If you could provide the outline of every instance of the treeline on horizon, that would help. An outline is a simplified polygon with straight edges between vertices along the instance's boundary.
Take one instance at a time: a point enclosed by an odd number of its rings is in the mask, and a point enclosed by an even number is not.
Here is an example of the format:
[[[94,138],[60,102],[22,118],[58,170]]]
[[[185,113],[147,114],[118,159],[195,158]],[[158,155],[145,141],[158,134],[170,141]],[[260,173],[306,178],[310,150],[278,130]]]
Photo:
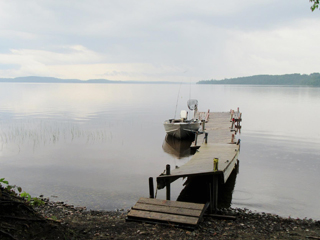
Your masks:
[[[297,85],[316,86],[320,86],[320,73],[313,73],[309,75],[305,74],[300,74],[296,73],[296,74],[274,75],[258,75],[245,77],[233,78],[221,80],[202,80],[196,83],[199,84],[236,84],[259,85]]]

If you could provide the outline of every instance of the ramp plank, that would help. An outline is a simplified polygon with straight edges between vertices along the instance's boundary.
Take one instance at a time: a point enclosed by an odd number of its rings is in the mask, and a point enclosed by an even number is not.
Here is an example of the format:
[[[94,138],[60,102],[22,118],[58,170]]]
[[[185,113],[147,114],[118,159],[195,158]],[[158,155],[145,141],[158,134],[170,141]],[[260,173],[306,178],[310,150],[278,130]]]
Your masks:
[[[135,210],[133,209],[128,213],[128,217],[131,218],[136,218],[161,221],[164,222],[168,222],[184,224],[193,225],[197,225],[199,220],[199,218],[195,217],[185,216],[177,215],[162,213],[146,211]]]
[[[201,215],[201,210],[188,209],[184,208],[175,207],[156,205],[148,204],[136,203],[133,207],[133,209],[138,210],[150,211],[155,212],[159,212],[172,214],[179,215],[187,216],[200,217]]]
[[[164,200],[147,198],[140,198],[136,204],[131,209],[127,216],[127,221],[132,221],[151,222],[158,223],[160,222],[165,224],[170,223],[179,224],[187,226],[195,227],[202,218],[204,213],[208,206],[209,205],[203,204],[191,203],[175,201]]]
[[[203,209],[205,205],[203,204],[191,203],[175,201],[165,200],[156,199],[148,198],[140,198],[138,201],[138,203],[145,203],[150,204],[167,206],[184,208],[189,209],[201,210]]]

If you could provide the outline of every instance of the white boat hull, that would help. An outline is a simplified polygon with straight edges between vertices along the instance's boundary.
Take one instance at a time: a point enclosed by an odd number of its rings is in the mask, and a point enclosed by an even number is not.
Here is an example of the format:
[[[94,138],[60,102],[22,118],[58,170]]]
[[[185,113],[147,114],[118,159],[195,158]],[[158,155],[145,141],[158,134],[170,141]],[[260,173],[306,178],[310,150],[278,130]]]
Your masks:
[[[199,120],[185,121],[171,121],[169,120],[164,122],[164,127],[167,134],[179,139],[189,138],[194,137],[195,133],[196,132],[197,132],[200,127],[200,122]]]

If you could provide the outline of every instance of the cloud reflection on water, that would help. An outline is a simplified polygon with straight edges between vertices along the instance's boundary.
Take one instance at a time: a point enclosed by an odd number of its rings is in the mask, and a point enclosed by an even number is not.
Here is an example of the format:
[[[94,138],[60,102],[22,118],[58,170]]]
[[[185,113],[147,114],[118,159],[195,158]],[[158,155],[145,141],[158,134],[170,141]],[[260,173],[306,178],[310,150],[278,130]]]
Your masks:
[[[232,206],[242,206],[261,211],[275,212],[281,215],[317,217],[320,213],[315,210],[319,197],[317,182],[319,182],[319,151],[320,133],[317,127],[316,108],[320,101],[320,88],[253,86],[244,86],[182,85],[180,95],[177,96],[180,85],[114,84],[15,84],[1,83],[0,94],[0,152],[1,174],[14,184],[20,185],[29,192],[36,195],[57,195],[60,200],[97,209],[101,208],[112,210],[117,207],[131,207],[140,196],[148,196],[148,176],[157,177],[164,169],[166,164],[176,165],[179,160],[163,151],[162,147],[165,136],[163,121],[174,116],[176,104],[178,111],[185,109],[188,97],[198,98],[200,111],[205,111],[209,108],[212,112],[225,111],[239,106],[243,114],[240,161],[241,165],[233,195]],[[182,189],[182,181],[177,181],[176,186],[172,186],[172,199],[177,198]]]

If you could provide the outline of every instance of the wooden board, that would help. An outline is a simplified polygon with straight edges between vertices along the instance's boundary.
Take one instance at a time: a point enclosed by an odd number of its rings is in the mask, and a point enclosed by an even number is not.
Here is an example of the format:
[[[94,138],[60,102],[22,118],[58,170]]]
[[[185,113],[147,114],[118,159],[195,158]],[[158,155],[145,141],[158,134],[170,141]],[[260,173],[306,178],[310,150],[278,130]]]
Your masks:
[[[127,216],[127,220],[136,221],[134,220],[141,221],[155,222],[168,223],[172,223],[186,225],[196,226],[202,218],[207,206],[204,204],[200,204],[183,202],[164,200],[145,198],[140,198],[136,204],[131,209]]]
[[[155,199],[149,198],[145,198],[141,197],[138,201],[137,203],[145,203],[149,204],[166,206],[177,207],[189,209],[202,210],[204,206],[204,204],[191,203],[187,202],[172,201],[168,200]]]
[[[192,209],[187,209],[178,207],[162,206],[146,204],[136,203],[133,208],[133,209],[137,210],[152,211],[157,212],[168,213],[177,215],[192,216],[196,217],[200,217],[201,211]]]
[[[142,211],[131,209],[127,216],[127,217],[132,219],[133,218],[145,219],[150,220],[154,220],[162,222],[168,222],[183,224],[193,225],[197,225],[200,218],[194,217],[177,215],[161,213],[157,212],[146,211]]]

